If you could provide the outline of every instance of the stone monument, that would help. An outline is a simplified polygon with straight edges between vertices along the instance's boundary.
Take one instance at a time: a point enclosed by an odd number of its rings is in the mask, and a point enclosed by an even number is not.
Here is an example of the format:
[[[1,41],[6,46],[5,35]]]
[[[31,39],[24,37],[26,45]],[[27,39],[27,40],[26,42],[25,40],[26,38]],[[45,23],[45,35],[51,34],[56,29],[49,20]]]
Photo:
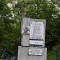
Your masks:
[[[21,42],[21,46],[18,46],[18,60],[47,60],[47,48],[45,48],[45,32],[46,24],[46,20],[44,19],[33,19],[24,17],[22,21],[21,30],[22,38]]]

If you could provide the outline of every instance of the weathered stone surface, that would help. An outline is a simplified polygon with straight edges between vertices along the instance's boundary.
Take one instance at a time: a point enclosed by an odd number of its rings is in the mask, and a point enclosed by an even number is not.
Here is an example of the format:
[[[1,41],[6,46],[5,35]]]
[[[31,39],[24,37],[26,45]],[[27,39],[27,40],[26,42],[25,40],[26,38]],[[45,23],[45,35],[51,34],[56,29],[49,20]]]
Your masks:
[[[31,56],[42,56],[43,52],[43,49],[41,48],[37,48],[37,50],[35,46],[34,48],[32,47],[30,48],[29,49],[29,53],[27,53]]]
[[[43,46],[44,45],[44,41],[34,40],[29,40],[29,44],[32,45],[39,46]]]
[[[33,49],[33,48],[37,49],[41,47],[23,47],[19,46],[18,49],[18,60],[47,60],[47,48],[41,48],[43,51],[41,56],[38,56],[34,55],[36,56],[32,55],[34,56],[30,55],[29,54],[29,49]]]
[[[18,60],[21,60],[22,54],[22,47],[20,46],[18,46]]]
[[[30,38],[29,35],[23,35],[22,40],[21,40],[21,46],[28,46],[31,45],[30,43],[30,40],[29,40]],[[43,41],[43,45],[41,45],[43,47],[45,46],[45,40],[42,40]],[[36,41],[38,41],[37,39]],[[40,39],[39,41],[41,41]],[[33,46],[34,44],[32,44]],[[40,46],[40,45],[39,46]]]
[[[44,19],[36,19],[26,18],[24,17],[22,21],[21,30],[22,38],[21,42],[21,46],[18,46],[18,60],[47,60],[47,48],[43,48],[45,47],[45,32],[46,24],[46,20]]]
[[[21,46],[29,46],[29,35],[23,35],[21,42]]]
[[[45,45],[45,33],[46,21],[45,19],[36,19],[26,18],[24,17],[22,21],[22,25],[21,28],[24,29],[22,28],[23,26],[27,27],[27,28],[24,33],[20,33],[23,35],[21,42],[21,45],[24,46],[29,46],[30,33],[29,30],[30,32],[30,28],[29,25],[30,27],[30,22],[34,22],[32,21],[37,22],[43,22],[44,26],[44,34],[42,35],[44,35],[43,39],[42,39],[44,44],[43,45],[42,47],[46,46]]]
[[[44,24],[43,22],[39,22],[31,21],[30,24],[30,39],[39,39],[44,40],[45,34],[44,36],[45,31]]]
[[[30,22],[30,18],[23,18],[21,26],[21,34],[24,35],[28,35],[29,34],[29,30]]]
[[[43,22],[44,24],[44,28],[46,28],[46,20],[44,19],[33,19],[24,17],[22,21],[21,28],[21,32],[22,36],[24,34],[26,35],[27,33],[22,33],[23,27],[27,27],[28,31],[29,30],[30,22],[34,22],[32,21],[39,22]]]

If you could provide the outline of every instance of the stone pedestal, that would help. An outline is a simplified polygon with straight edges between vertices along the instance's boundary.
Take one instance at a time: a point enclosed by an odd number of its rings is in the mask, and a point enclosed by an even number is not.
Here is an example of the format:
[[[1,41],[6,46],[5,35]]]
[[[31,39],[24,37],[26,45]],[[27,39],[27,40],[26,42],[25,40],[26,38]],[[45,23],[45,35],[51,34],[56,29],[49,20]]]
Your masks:
[[[23,47],[19,46],[18,49],[18,60],[47,60],[47,48],[41,48],[42,50],[42,55],[29,55],[29,49],[35,49],[33,48],[38,49],[41,47]]]

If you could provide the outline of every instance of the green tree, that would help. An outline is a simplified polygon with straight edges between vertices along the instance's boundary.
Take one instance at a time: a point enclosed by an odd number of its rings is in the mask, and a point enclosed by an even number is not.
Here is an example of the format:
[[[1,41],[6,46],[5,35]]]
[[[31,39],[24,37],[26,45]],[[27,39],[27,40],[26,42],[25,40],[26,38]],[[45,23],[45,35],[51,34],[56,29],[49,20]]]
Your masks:
[[[4,47],[5,48],[10,52],[8,53],[15,54],[16,56],[17,52],[17,48],[19,44],[20,46],[20,22],[21,18],[20,15],[19,15],[17,10],[19,9],[16,9],[13,5],[13,10],[12,10],[7,6],[7,2],[8,4],[9,2],[5,0],[0,0],[0,56]]]
[[[30,4],[27,5],[24,9],[24,15],[31,18],[44,19],[46,19],[46,24],[47,22],[46,29],[46,45],[50,51],[55,45],[57,45],[59,43],[59,39],[57,38],[60,38],[59,34],[59,30],[60,28],[57,27],[60,26],[60,21],[59,23],[60,19],[59,21],[60,16],[59,12],[56,7],[54,3],[53,2],[49,2],[46,0],[34,0],[34,2]]]

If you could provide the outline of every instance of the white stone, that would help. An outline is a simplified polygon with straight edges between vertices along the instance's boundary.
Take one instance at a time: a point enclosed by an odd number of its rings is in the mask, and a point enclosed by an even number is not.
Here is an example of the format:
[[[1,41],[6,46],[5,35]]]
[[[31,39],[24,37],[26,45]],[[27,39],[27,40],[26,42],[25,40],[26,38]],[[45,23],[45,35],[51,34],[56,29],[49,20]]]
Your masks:
[[[29,27],[30,28],[29,26],[22,26],[22,34],[26,34],[26,35],[30,33]]]
[[[30,25],[30,39],[44,39],[44,26],[43,22],[31,22]]]
[[[34,49],[32,48],[37,49],[38,49],[41,47],[23,47],[19,46],[18,49],[18,60],[47,60],[47,48],[41,48],[42,49],[43,53],[42,51],[42,55],[37,56],[35,55],[36,56],[29,55],[29,49]]]
[[[38,48],[40,49],[32,48],[34,49],[29,49],[29,55],[37,56],[42,55],[42,51],[43,53],[42,49]]]
[[[29,40],[29,44],[32,45],[43,45],[45,43],[43,41],[33,40]]]

